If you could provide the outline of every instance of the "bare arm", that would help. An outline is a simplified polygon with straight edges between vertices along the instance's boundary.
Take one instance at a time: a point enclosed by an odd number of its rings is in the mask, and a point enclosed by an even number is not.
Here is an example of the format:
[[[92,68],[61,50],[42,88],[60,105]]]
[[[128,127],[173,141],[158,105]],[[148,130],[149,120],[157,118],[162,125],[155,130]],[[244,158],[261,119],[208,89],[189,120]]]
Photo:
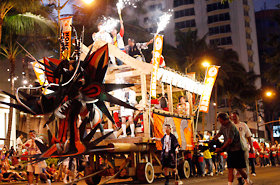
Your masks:
[[[123,22],[124,21],[120,20],[120,32],[119,33],[122,38],[124,35],[124,27]]]
[[[224,144],[221,148],[217,148],[215,152],[216,153],[220,152],[224,150],[226,148],[232,143],[233,139],[229,138]]]
[[[222,134],[219,133],[215,136],[214,136],[213,140],[217,140]]]
[[[251,137],[249,137],[247,138],[250,146],[250,153],[254,153],[253,145]]]
[[[153,141],[161,141],[161,138],[158,138],[154,137],[150,139]]]
[[[153,39],[152,39],[146,43],[148,47],[149,44],[153,43]]]

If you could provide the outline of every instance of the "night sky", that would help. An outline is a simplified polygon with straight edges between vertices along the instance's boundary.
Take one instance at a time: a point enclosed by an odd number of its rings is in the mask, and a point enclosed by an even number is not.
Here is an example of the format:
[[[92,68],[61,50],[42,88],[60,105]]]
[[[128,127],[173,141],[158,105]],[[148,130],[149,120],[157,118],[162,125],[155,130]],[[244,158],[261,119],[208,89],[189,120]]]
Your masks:
[[[259,11],[263,9],[264,9],[264,4],[266,1],[266,9],[275,9],[277,4],[280,4],[280,0],[253,0],[254,2],[254,7],[255,11]],[[76,0],[71,0],[63,10],[62,8],[61,14],[67,14],[72,13],[72,3]],[[66,2],[64,1],[66,0],[61,0],[62,3]],[[240,1],[242,0],[238,0],[236,1]],[[78,0],[80,1],[82,0]]]
[[[255,11],[259,11],[263,9],[264,9],[264,3],[266,3],[266,9],[276,9],[276,7],[274,7],[278,4],[280,4],[280,0],[254,0],[254,7]]]

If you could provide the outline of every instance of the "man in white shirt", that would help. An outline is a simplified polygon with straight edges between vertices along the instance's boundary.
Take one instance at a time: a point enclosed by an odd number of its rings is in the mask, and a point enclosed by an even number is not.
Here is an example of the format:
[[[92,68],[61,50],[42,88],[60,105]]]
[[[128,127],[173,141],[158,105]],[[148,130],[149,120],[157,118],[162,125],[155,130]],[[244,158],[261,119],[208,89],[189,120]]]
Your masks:
[[[233,111],[231,115],[231,120],[233,121],[239,132],[241,141],[244,147],[245,151],[244,156],[245,154],[246,168],[246,172],[249,177],[249,147],[251,153],[255,153],[254,152],[253,146],[251,138],[252,135],[250,130],[246,123],[242,122],[239,121],[239,114],[237,111]],[[239,174],[237,177],[240,184],[242,180],[242,179]],[[249,142],[249,146],[248,144]]]
[[[23,142],[22,141],[23,135],[21,134],[17,139],[17,145],[16,149],[18,153],[18,155],[22,155],[22,146]]]

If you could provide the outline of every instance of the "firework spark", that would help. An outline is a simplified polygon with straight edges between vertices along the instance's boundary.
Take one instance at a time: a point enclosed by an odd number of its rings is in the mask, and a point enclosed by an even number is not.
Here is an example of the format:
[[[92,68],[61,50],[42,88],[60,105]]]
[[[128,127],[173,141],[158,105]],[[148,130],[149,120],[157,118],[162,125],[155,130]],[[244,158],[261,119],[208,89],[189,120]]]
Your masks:
[[[101,31],[111,32],[112,31],[116,28],[119,22],[120,21],[111,17],[104,17],[103,15],[102,20],[102,26],[100,30]]]
[[[124,1],[122,0],[118,0],[120,1],[116,4],[118,11],[119,15],[120,14],[122,9],[125,7]]]
[[[134,0],[132,3],[131,0],[119,0],[117,4],[116,4],[118,11],[119,15],[121,13],[122,9],[126,7],[127,6],[133,6],[131,7],[137,8],[137,7],[134,2],[138,2],[140,0]]]
[[[170,13],[174,10],[168,12],[166,13],[165,13],[159,18],[158,27],[156,34],[157,34],[165,29],[166,26],[169,22],[172,15],[172,13]]]

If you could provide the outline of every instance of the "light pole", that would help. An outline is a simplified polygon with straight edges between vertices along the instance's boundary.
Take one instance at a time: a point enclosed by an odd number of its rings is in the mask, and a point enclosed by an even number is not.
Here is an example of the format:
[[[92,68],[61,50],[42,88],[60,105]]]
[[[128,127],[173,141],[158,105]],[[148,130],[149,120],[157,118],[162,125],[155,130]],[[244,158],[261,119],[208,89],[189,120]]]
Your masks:
[[[258,101],[259,100],[255,99],[256,111],[256,116],[257,130],[257,136],[259,141],[260,141],[259,138],[259,128],[258,115]]]
[[[217,88],[218,86],[216,82],[215,85],[214,89],[215,88],[214,94],[215,92],[214,96],[215,95],[214,99],[215,98],[214,102],[215,100],[214,104],[215,108],[214,106],[215,110],[215,112],[214,116],[215,114],[214,121],[214,127],[215,133],[216,135],[217,127],[217,105],[218,107],[217,98]]]
[[[271,142],[274,143],[273,130],[274,123],[272,123],[271,129],[270,127],[267,123],[266,125],[270,133],[271,137]],[[273,94],[274,95],[276,94],[271,91],[268,91],[264,94],[267,96],[265,97],[272,98]],[[270,107],[269,110],[269,121],[273,121],[270,119],[273,119],[270,114]]]
[[[205,125],[205,114],[206,113],[202,112],[202,131],[204,135]],[[202,62],[202,66],[206,68],[206,71],[207,69],[210,65],[211,64],[207,61],[209,60],[205,60]]]
[[[60,12],[66,5],[69,1],[70,0],[67,0],[61,7],[60,2],[60,0],[57,1],[57,6],[54,8],[57,10],[58,16],[58,36],[60,33]]]

